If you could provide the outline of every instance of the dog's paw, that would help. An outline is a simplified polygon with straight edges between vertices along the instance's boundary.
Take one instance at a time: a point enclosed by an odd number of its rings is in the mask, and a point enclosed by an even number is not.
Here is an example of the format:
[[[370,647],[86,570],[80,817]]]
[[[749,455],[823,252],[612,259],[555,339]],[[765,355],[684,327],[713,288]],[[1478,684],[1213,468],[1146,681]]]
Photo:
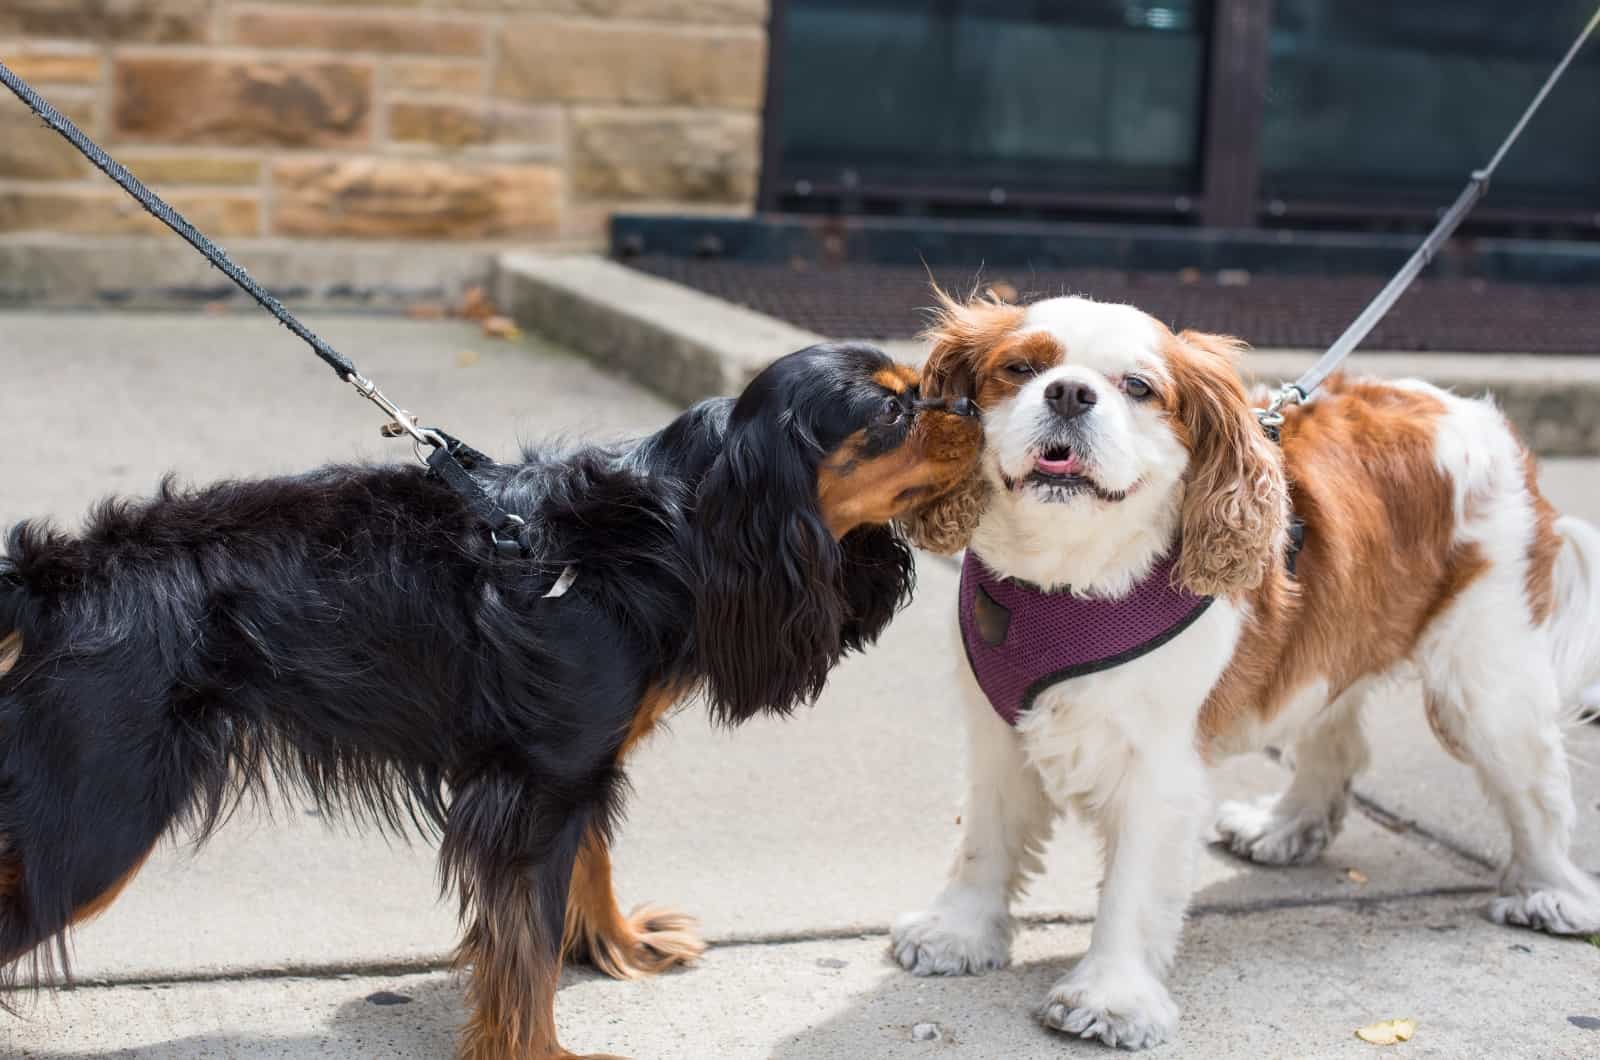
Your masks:
[[[1096,1039],[1109,1046],[1133,1050],[1150,1048],[1168,1040],[1175,1033],[1179,1012],[1164,985],[1145,972],[1102,974],[1081,964],[1053,987],[1039,1015],[1046,1026],[1063,1033],[1085,1039]]]
[[[905,914],[894,924],[891,934],[891,952],[902,967],[918,976],[976,974],[1005,967],[1010,961],[1011,921],[1007,914],[963,915],[947,910],[936,909],[926,912]]]
[[[707,948],[696,930],[697,921],[689,915],[662,907],[646,905],[637,908],[624,918],[617,912],[603,928],[582,930],[570,940],[567,956],[573,961],[588,963],[607,976],[621,980],[635,979],[657,974],[675,966],[693,964]]]
[[[693,964],[703,955],[706,947],[697,930],[698,920],[684,912],[646,904],[635,909],[628,915],[629,924],[637,935],[636,962],[646,973],[657,973],[673,966]]]
[[[1581,894],[1560,890],[1548,889],[1498,897],[1492,901],[1488,911],[1489,918],[1497,923],[1527,928],[1557,935],[1588,935],[1600,933],[1600,893]]]
[[[1278,796],[1269,796],[1255,802],[1227,801],[1218,807],[1215,825],[1220,843],[1239,856],[1263,865],[1280,866],[1307,864],[1319,858],[1333,838],[1333,829],[1327,816],[1282,817],[1275,812]]]

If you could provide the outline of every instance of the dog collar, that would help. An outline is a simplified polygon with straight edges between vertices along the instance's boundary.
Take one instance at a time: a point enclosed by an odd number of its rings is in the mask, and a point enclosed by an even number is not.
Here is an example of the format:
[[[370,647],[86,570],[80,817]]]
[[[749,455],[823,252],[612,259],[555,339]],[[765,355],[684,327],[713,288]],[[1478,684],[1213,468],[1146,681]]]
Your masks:
[[[1013,727],[1042,691],[1059,681],[1114,668],[1155,650],[1181,633],[1209,607],[1213,598],[1195,595],[1173,585],[1172,574],[1178,551],[1174,547],[1128,594],[1116,599],[1079,597],[1066,590],[1048,592],[1028,583],[999,577],[969,548],[963,561],[959,598],[959,622],[969,666],[997,714]]]

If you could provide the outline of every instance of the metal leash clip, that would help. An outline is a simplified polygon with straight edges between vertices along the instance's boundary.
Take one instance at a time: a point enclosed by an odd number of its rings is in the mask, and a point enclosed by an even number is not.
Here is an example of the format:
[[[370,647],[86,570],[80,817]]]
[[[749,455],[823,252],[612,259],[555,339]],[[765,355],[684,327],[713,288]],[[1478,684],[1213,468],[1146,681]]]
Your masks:
[[[1285,408],[1303,403],[1306,398],[1306,393],[1299,385],[1292,383],[1283,385],[1265,408],[1256,410],[1256,415],[1263,430],[1274,443],[1280,441],[1282,428],[1285,422],[1283,412]]]
[[[448,444],[445,438],[437,432],[419,425],[415,416],[396,405],[382,393],[372,381],[356,372],[345,378],[365,397],[381,408],[393,418],[379,429],[384,438],[397,438],[408,434],[413,440],[414,453],[425,466],[429,463],[424,445],[435,449],[447,449]]]

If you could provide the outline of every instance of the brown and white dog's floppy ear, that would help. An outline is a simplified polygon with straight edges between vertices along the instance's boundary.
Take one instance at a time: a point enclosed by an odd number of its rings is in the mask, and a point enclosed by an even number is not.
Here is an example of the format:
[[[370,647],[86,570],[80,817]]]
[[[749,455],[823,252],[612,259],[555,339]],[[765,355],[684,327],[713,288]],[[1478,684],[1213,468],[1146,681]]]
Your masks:
[[[930,352],[922,373],[921,388],[923,398],[978,398],[980,368],[985,353],[1022,323],[1024,309],[993,299],[976,297],[963,304],[936,286],[932,288],[938,303],[930,324],[920,336],[930,343]],[[916,546],[940,554],[952,554],[965,548],[988,502],[988,484],[977,464],[969,476],[937,499],[899,519],[899,527]]]
[[[1025,312],[1023,308],[988,297],[974,296],[963,304],[935,285],[932,290],[937,301],[931,321],[920,337],[930,343],[930,352],[923,370],[921,387],[924,398],[978,398],[978,376],[985,353],[1021,325]]]
[[[1178,418],[1189,438],[1190,458],[1181,517],[1182,551],[1176,577],[1184,587],[1199,595],[1225,595],[1258,587],[1273,564],[1283,561],[1288,523],[1288,492],[1279,451],[1261,428],[1235,366],[1245,345],[1231,338],[1186,331],[1176,337],[1178,349],[1169,360],[1179,394]]]

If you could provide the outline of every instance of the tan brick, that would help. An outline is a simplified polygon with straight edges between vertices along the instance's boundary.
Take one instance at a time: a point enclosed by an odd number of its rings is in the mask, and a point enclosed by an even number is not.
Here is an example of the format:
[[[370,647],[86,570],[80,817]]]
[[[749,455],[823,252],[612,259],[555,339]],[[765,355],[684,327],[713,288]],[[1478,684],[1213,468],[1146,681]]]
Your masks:
[[[98,39],[116,43],[147,42],[173,43],[202,41],[207,37],[214,0],[3,0],[0,4],[0,36],[23,36]]]
[[[558,107],[528,108],[492,104],[468,104],[401,101],[391,104],[389,112],[389,132],[391,140],[404,143],[426,143],[448,148],[507,143],[536,147],[555,153],[562,145],[562,115]]]
[[[14,189],[0,190],[0,232],[45,230],[60,233],[102,236],[156,234],[168,231],[119,190],[109,187],[104,189],[64,190]],[[260,235],[260,205],[257,196],[238,193],[179,193],[168,196],[169,202],[198,227],[216,238]]]
[[[30,44],[0,46],[0,59],[19,77],[35,85],[96,85],[101,77],[102,61],[99,54],[84,47],[59,46]]]
[[[295,9],[248,10],[236,16],[233,25],[234,40],[238,43],[263,47],[304,47],[345,51],[367,51],[431,55],[478,56],[484,52],[484,35],[480,25],[457,19],[426,18],[404,13],[318,12]]]
[[[417,59],[396,59],[390,61],[385,72],[385,83],[388,89],[412,92],[430,92],[460,94],[477,94],[482,91],[484,80],[483,64],[475,62]]]
[[[709,202],[746,203],[754,198],[757,177],[759,145],[758,122],[754,116],[722,112],[698,114],[579,110],[572,118],[572,187],[578,196],[597,199],[651,199]]]
[[[125,166],[147,183],[159,186],[184,185],[253,185],[259,182],[263,166],[259,159],[224,155],[185,152],[150,154],[134,151],[124,153],[120,159]]]
[[[682,30],[668,27],[612,26],[596,22],[544,22],[510,23],[501,36],[502,55],[495,89],[499,96],[529,100],[710,105],[756,109],[764,96],[765,35],[746,30]]]
[[[274,164],[274,230],[277,234],[314,237],[337,236],[372,238],[522,238],[556,233],[560,218],[560,177],[557,169],[541,165],[471,166],[404,159],[349,159],[327,160],[285,159]]]
[[[769,8],[767,0],[609,0],[607,14],[623,18],[656,19],[681,23],[765,25]]]
[[[707,24],[760,25],[765,23],[769,8],[768,0],[442,0],[442,6],[466,10],[534,14],[576,15],[603,18],[621,18]]]
[[[40,180],[74,179],[92,172],[92,167],[72,146],[49,128],[26,107],[7,93],[0,102],[0,177]],[[61,113],[80,127],[92,132],[94,114],[92,105],[86,101],[60,101],[55,104]]]
[[[439,6],[463,10],[543,15],[547,14],[570,15],[604,15],[615,0],[439,0]]]
[[[363,64],[311,61],[228,61],[167,57],[121,58],[115,69],[114,131],[121,139],[235,145],[342,146],[365,143],[370,137],[372,70]]]

